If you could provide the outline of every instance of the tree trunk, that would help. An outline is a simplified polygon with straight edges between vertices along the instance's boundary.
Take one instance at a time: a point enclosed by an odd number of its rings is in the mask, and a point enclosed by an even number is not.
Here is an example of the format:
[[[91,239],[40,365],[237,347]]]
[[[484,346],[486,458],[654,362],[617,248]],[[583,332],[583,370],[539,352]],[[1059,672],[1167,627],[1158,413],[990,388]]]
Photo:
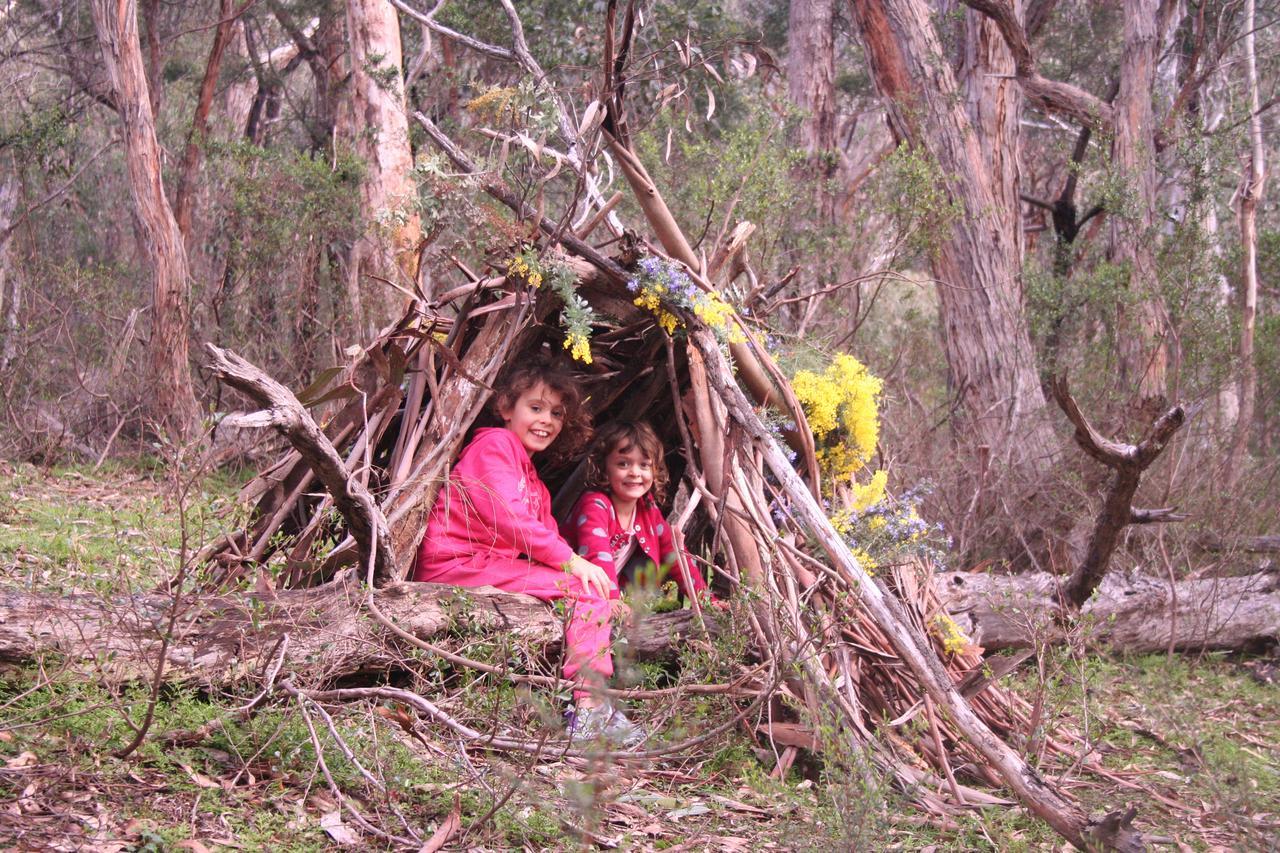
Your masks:
[[[191,243],[191,222],[196,193],[196,181],[202,159],[202,143],[209,132],[209,115],[224,54],[231,41],[238,14],[232,15],[232,0],[219,0],[214,36],[198,95],[191,128],[188,134],[180,168],[174,206],[174,217],[188,247]]]
[[[1110,232],[1109,261],[1126,269],[1128,294],[1117,300],[1116,334],[1121,379],[1132,386],[1141,405],[1161,408],[1165,399],[1168,349],[1165,333],[1165,312],[1159,295],[1155,261],[1156,209],[1155,120],[1151,99],[1155,84],[1158,40],[1157,15],[1160,0],[1125,0],[1120,85],[1116,102],[1111,164],[1115,177],[1123,183],[1128,203],[1122,211],[1110,211],[1109,222]]]
[[[367,168],[361,186],[361,209],[367,226],[365,235],[352,247],[346,268],[348,298],[358,341],[371,340],[382,327],[402,317],[407,297],[380,279],[388,280],[411,291],[417,276],[417,246],[421,232],[416,207],[416,188],[412,178],[413,158],[409,140],[398,16],[389,0],[346,0],[348,80],[342,103],[337,113],[336,136],[344,144],[351,146]]]
[[[980,137],[965,107],[965,99],[945,55],[927,4],[919,0],[850,0],[877,87],[896,135],[927,155],[946,178],[945,195],[958,209],[933,257],[933,272],[938,281],[945,349],[953,386],[963,404],[975,441],[1007,455],[1009,462],[1045,469],[1056,446],[1048,422],[1020,292],[1020,235],[1004,203],[1003,180],[1016,173],[1016,152],[1005,147],[1016,143],[1015,116],[999,116],[984,107],[981,112],[1002,136],[993,139]],[[996,51],[977,33],[974,44],[994,57]],[[990,171],[993,161],[1001,165],[1000,179]],[[975,75],[996,73],[974,68]],[[987,81],[982,86],[999,86],[999,81]]]
[[[1257,382],[1257,372],[1254,356],[1254,343],[1258,290],[1257,249],[1257,210],[1262,196],[1266,178],[1265,149],[1263,143],[1254,32],[1255,0],[1245,0],[1244,40],[1245,70],[1250,116],[1248,124],[1250,146],[1249,169],[1240,192],[1240,226],[1242,253],[1241,331],[1239,344],[1240,374],[1239,408],[1227,468],[1228,489],[1234,489],[1243,471],[1254,413]]]
[[[129,187],[152,278],[152,323],[148,357],[150,384],[144,405],[150,418],[169,438],[180,441],[191,434],[198,412],[189,364],[188,272],[183,240],[163,186],[161,157],[139,41],[136,0],[92,0],[92,11],[103,60],[113,89],[124,136]]]
[[[408,653],[365,611],[366,588],[354,581],[340,581],[309,589],[211,597],[190,595],[182,602],[167,658],[168,679],[217,688],[240,687],[260,675],[280,652],[281,637],[288,635],[284,667],[299,683],[331,683],[347,677],[405,668]],[[158,626],[166,624],[174,599],[168,596],[152,595],[113,600],[82,594],[51,596],[9,590],[0,592],[0,662],[25,663],[53,654],[84,672],[113,683],[153,677],[160,644]],[[373,600],[381,613],[402,629],[421,639],[465,631],[537,649],[553,662],[563,640],[562,622],[550,606],[529,596],[501,592],[489,587],[465,589],[451,586],[405,582],[377,590]],[[626,634],[628,654],[641,661],[669,657],[683,639],[701,632],[691,610],[646,616]]]
[[[835,174],[836,158],[835,62],[833,21],[833,0],[791,0],[789,11],[787,81],[791,103],[807,113],[800,124],[799,143],[810,154],[810,167],[820,178],[828,178]]]
[[[1136,654],[1166,651],[1171,645],[1178,650],[1239,649],[1275,640],[1280,633],[1280,574],[1265,572],[1238,577],[1185,580],[1172,585],[1155,577],[1107,575],[1081,611],[1074,630],[1082,631],[1090,646]],[[1065,579],[1043,572],[1008,576],[959,572],[936,575],[934,585],[947,609],[970,638],[989,652],[1061,641],[1064,631],[1057,623]]]
[[[1019,161],[1021,148],[1020,123],[1023,105],[1023,90],[1015,78],[1016,68],[1013,57],[996,24],[980,12],[966,7],[964,11],[964,41],[957,81],[963,91],[966,111],[979,140],[991,190],[996,200],[996,206],[992,212],[999,220],[1001,232],[1012,239],[1014,258],[1020,269],[1024,251],[1020,191],[1021,178]],[[1022,0],[1011,0],[1010,6],[1018,20],[1022,18]],[[1021,301],[1020,280],[1015,291]]]
[[[18,278],[11,270],[9,264],[9,248],[14,228],[13,221],[19,196],[19,183],[15,175],[8,175],[0,185],[0,319],[0,374],[7,373],[16,356],[17,350],[18,318],[20,307],[21,291]]]

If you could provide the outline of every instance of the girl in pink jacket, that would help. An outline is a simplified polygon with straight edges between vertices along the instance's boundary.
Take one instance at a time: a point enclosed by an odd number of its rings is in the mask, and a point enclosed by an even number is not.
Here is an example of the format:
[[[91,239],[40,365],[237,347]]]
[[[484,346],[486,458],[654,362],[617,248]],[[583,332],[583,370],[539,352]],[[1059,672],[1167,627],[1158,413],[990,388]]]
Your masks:
[[[649,424],[619,420],[601,429],[587,459],[587,480],[590,489],[581,496],[563,530],[566,539],[576,547],[577,553],[599,566],[608,574],[613,590],[632,582],[657,588],[670,576],[685,597],[698,597],[704,603],[714,602],[703,578],[693,565],[656,503],[664,498],[668,477],[661,443]]]
[[[574,377],[547,361],[535,360],[516,367],[499,383],[494,400],[504,427],[479,429],[462,453],[430,514],[413,573],[413,580],[470,587],[489,585],[509,592],[529,594],[545,601],[565,599],[569,602],[564,677],[575,682],[575,713],[569,729],[573,739],[604,738],[629,745],[643,738],[642,732],[608,703],[599,700],[592,690],[607,681],[613,672],[610,643],[612,613],[610,599],[617,597],[616,585],[602,568],[578,556],[559,534],[551,510],[551,497],[533,465],[532,457],[555,446],[559,456],[571,456],[590,434],[590,427]]]

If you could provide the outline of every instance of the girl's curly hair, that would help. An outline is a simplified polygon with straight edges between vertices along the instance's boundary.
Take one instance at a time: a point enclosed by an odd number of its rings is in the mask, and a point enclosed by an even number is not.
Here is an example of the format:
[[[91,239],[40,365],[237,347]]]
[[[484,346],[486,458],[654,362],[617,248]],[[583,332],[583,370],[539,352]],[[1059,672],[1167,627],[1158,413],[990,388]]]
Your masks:
[[[524,392],[542,383],[560,395],[564,413],[562,428],[556,440],[541,456],[554,465],[560,465],[576,457],[592,436],[591,418],[585,407],[582,392],[577,378],[562,361],[539,354],[508,368],[495,384],[495,392],[490,402],[493,414],[501,421],[501,411],[513,406]]]
[[[615,450],[626,452],[638,446],[650,459],[653,471],[652,498],[659,503],[665,500],[669,476],[665,463],[664,449],[654,430],[647,423],[634,421],[614,421],[599,430],[587,457],[586,476],[588,488],[604,491],[608,490],[608,477],[606,463],[608,455]]]

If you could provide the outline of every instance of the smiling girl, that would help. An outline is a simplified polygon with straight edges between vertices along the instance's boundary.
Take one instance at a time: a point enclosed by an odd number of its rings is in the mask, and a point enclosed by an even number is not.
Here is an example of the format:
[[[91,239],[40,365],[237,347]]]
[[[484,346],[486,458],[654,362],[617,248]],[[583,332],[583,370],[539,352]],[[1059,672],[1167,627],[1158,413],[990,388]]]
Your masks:
[[[602,737],[628,745],[643,738],[642,731],[608,704],[597,699],[598,689],[612,676],[610,599],[619,595],[607,571],[577,555],[559,534],[551,510],[551,497],[533,465],[533,455],[548,452],[568,457],[589,437],[590,430],[577,383],[570,374],[546,361],[534,360],[513,369],[500,384],[494,398],[503,427],[479,429],[459,458],[430,515],[413,574],[413,580],[470,587],[489,585],[508,592],[529,594],[545,601],[565,599],[569,604],[563,677],[574,682],[576,712],[569,733],[575,740]]]
[[[664,498],[668,480],[662,445],[650,425],[641,422],[615,421],[600,431],[588,456],[587,475],[590,490],[582,495],[563,530],[570,543],[576,545],[577,553],[606,571],[614,589],[636,582],[657,586],[669,575],[686,597],[697,596],[700,601],[712,601],[702,574],[692,569],[675,532],[664,518],[656,503]]]

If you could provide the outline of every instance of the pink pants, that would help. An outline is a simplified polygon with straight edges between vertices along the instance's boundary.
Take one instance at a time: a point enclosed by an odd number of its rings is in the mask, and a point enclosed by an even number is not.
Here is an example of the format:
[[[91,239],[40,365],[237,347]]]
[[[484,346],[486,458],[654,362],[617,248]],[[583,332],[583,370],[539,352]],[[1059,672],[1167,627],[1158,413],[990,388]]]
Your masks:
[[[438,566],[417,565],[413,580],[466,587],[491,586],[507,592],[528,594],[546,602],[567,599],[569,619],[566,631],[566,650],[563,676],[574,681],[580,674],[595,673],[603,684],[613,675],[613,665],[610,650],[611,631],[609,602],[594,591],[584,591],[579,580],[561,570],[520,559],[483,554],[449,560]]]

